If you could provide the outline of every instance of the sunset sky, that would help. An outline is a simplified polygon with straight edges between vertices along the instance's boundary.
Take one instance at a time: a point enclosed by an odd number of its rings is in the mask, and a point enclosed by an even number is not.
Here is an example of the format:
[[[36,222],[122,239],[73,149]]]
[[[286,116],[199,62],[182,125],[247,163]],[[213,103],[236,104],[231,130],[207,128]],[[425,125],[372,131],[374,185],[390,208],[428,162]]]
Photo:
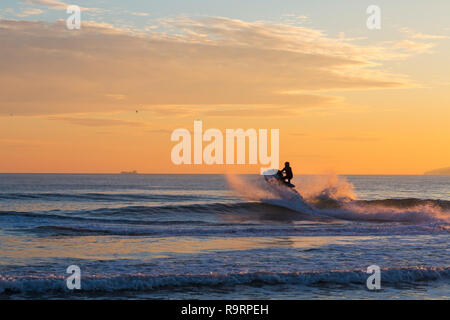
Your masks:
[[[450,165],[450,0],[318,1],[240,0],[216,1],[206,0],[184,1],[91,0],[66,2],[55,0],[2,0],[0,6],[0,172],[36,172],[113,173],[125,170],[136,170],[143,173],[192,173],[259,172],[260,166],[174,166],[169,155],[175,143],[170,141],[170,133],[177,128],[193,129],[193,120],[202,119],[204,128],[280,129],[280,162],[290,161],[298,175],[331,172],[346,174],[421,174],[425,171]],[[67,3],[82,6],[81,30],[66,29]],[[381,7],[381,30],[368,30],[366,8],[373,3]]]

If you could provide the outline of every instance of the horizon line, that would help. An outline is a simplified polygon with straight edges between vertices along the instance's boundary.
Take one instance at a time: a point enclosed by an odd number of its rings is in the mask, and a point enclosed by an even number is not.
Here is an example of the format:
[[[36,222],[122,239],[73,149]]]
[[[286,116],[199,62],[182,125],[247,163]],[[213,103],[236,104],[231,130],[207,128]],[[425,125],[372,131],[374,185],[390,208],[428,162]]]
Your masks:
[[[55,172],[0,172],[0,174],[51,174],[58,175],[56,174],[85,175],[122,175],[126,176],[141,175],[225,175],[229,174],[238,175],[261,175],[256,173],[150,173],[144,172],[142,173],[138,172],[134,174],[132,172],[131,174],[118,172]],[[378,176],[383,175],[387,176],[391,175],[400,176],[446,176],[441,174],[428,174],[424,173],[410,174],[404,174],[400,173],[394,174],[382,173],[378,174],[370,173],[331,173],[338,175],[365,175]],[[297,173],[296,176],[311,175],[329,175],[329,173]]]

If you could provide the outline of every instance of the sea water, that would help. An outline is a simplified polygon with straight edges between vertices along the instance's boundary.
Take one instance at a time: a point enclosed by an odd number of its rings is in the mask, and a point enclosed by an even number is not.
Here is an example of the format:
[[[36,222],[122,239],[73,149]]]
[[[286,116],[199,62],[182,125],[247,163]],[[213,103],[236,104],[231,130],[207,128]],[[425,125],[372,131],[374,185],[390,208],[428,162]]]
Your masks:
[[[287,197],[269,186],[261,176],[182,175],[0,174],[0,298],[23,299],[83,299],[87,298],[158,299],[448,299],[450,295],[450,176],[296,176],[294,182],[305,200]],[[381,268],[381,290],[368,290],[366,268],[375,264]],[[81,290],[68,290],[66,280],[71,275],[65,272],[73,264],[81,269]]]

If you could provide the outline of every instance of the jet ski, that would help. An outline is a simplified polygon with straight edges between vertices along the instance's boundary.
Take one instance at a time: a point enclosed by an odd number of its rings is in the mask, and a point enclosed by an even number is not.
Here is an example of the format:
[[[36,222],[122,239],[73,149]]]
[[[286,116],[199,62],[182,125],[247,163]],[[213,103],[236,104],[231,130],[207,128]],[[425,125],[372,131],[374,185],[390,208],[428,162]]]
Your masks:
[[[266,171],[264,174],[264,178],[270,187],[271,194],[277,195],[275,199],[266,199],[262,202],[268,203],[273,205],[285,207],[290,209],[296,211],[309,214],[313,214],[314,210],[307,204],[301,194],[295,189],[295,185],[291,183],[287,183],[283,178],[281,170],[275,171],[277,169],[270,171]]]
[[[277,184],[286,186],[290,188],[295,188],[295,185],[284,180],[283,177],[282,172],[279,170],[274,174],[269,175],[265,174],[264,177],[266,181],[272,184],[276,183]]]

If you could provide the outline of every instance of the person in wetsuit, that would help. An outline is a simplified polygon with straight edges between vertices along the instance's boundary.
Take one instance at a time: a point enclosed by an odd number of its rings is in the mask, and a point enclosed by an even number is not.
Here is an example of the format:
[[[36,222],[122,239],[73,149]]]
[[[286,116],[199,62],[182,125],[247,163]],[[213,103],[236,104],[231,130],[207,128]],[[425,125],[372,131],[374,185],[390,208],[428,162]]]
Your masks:
[[[285,167],[281,170],[281,174],[285,173],[286,174],[282,176],[283,181],[290,183],[291,179],[293,178],[293,174],[292,169],[290,166],[289,162],[285,162]]]

